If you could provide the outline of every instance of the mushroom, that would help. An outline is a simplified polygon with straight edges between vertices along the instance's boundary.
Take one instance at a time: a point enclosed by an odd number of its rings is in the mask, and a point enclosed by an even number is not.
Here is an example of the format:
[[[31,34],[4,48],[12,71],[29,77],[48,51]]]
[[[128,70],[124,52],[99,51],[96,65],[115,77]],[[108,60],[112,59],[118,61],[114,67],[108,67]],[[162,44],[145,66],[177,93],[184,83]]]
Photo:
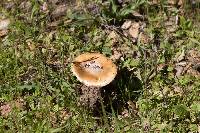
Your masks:
[[[110,83],[115,77],[117,73],[117,68],[115,64],[108,58],[102,54],[98,53],[84,53],[75,58],[75,60],[72,65],[72,70],[73,74],[77,77],[78,80],[87,86],[102,87]]]
[[[100,96],[100,88],[107,85],[114,80],[115,77],[117,73],[117,69],[116,65],[112,62],[113,61],[102,54],[98,53],[84,53],[75,58],[72,64],[71,69],[73,73],[77,78],[78,80],[84,84],[81,88],[83,94],[80,98],[80,102],[88,105],[89,102],[89,106],[92,107]]]

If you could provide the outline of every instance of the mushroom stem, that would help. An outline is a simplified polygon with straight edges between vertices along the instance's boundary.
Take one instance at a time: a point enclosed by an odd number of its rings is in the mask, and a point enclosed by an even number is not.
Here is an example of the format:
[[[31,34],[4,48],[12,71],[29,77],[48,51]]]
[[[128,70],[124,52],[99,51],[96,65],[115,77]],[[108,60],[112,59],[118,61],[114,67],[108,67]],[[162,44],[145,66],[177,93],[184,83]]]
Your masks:
[[[100,89],[102,87],[89,87],[85,85],[84,84],[81,88],[82,94],[79,99],[80,100],[80,104],[86,106],[88,106],[90,108],[94,108],[95,104],[97,101],[101,96]]]

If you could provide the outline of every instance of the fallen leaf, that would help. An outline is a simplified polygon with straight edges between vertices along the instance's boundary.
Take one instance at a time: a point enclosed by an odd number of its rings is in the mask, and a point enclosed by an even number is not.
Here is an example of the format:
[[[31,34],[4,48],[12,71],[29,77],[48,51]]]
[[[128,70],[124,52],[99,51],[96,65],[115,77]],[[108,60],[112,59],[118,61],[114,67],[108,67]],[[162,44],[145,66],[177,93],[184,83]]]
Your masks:
[[[114,44],[118,41],[119,37],[119,36],[115,31],[111,31],[109,35],[108,34],[108,39],[112,41],[112,44]]]
[[[179,62],[185,59],[185,54],[186,56],[184,48],[181,53],[177,58],[177,62]]]
[[[62,5],[58,5],[55,9],[51,14],[53,18],[57,18],[62,16],[66,14],[67,9],[67,5],[63,4]]]
[[[192,68],[200,73],[200,63],[196,64],[195,64]]]
[[[142,33],[140,37],[140,39],[141,43],[146,44],[150,41],[150,37],[147,35],[143,33]]]
[[[183,0],[168,0],[168,4],[172,5],[176,5],[177,3],[177,5],[182,6],[183,4]]]
[[[52,4],[56,4],[60,1],[58,0],[50,0],[48,1]]]
[[[20,98],[19,98],[15,100],[14,103],[16,108],[21,109],[24,107],[25,103],[24,99]]]
[[[8,34],[8,30],[0,30],[0,37],[6,36]]]
[[[136,39],[138,38],[140,25],[138,22],[133,22],[131,25],[130,29],[129,27],[129,33],[131,36],[132,37]]]
[[[8,29],[9,23],[10,25],[10,20],[8,19],[2,19],[4,20],[0,20],[0,30],[4,30]]]
[[[179,0],[178,3],[179,6],[183,6],[184,2],[183,0]]]
[[[32,43],[34,42],[29,42],[27,43],[30,51],[31,51],[35,50],[36,46]]]
[[[26,11],[30,11],[31,9],[31,7],[32,5],[30,1],[23,1],[19,6],[19,8]]]
[[[178,0],[168,0],[168,4],[175,5],[177,1]]]
[[[59,116],[61,119],[61,124],[64,124],[66,121],[67,120],[72,116],[72,112],[70,112],[66,109],[62,109],[59,113],[60,115]]]
[[[48,9],[48,7],[47,2],[44,2],[41,8],[43,12],[44,11],[47,11]]]
[[[130,28],[132,21],[130,20],[126,20],[128,21],[125,21],[121,27],[122,29],[127,30],[129,28]]]
[[[11,106],[8,102],[7,104],[1,106],[0,108],[0,112],[3,117],[7,117],[12,110]]]
[[[52,127],[56,127],[58,118],[56,117],[56,113],[52,112],[50,112],[50,121],[52,125]]]
[[[124,109],[121,114],[123,118],[128,117],[130,116],[129,111],[126,109]]]
[[[182,95],[184,92],[182,88],[177,85],[174,85],[173,88],[174,88],[174,92],[179,95]]]
[[[146,19],[144,17],[144,16],[139,13],[135,11],[131,14],[136,18],[142,20]]]
[[[111,60],[117,61],[115,60],[119,60],[122,56],[122,54],[116,49],[111,50],[113,51],[113,53],[111,57],[110,56]]]
[[[175,68],[175,74],[178,78],[179,77],[182,75],[184,68],[181,66],[177,65]]]

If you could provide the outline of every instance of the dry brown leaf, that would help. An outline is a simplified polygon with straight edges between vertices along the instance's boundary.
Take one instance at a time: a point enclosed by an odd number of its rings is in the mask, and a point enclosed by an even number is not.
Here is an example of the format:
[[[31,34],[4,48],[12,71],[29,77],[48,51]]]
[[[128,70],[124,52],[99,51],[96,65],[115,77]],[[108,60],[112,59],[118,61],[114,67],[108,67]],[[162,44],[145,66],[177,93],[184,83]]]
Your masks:
[[[178,22],[178,16],[171,16],[169,17],[171,18],[167,19],[166,20],[164,23],[166,29],[168,33],[171,33],[176,31]]]
[[[133,11],[132,15],[136,18],[140,19],[141,20],[145,19],[144,18],[144,16],[139,13],[135,11]]]
[[[52,17],[55,18],[57,18],[62,16],[66,14],[67,10],[67,5],[63,4],[62,5],[58,5],[52,13]]]
[[[19,8],[26,11],[30,11],[31,9],[31,7],[32,5],[30,1],[23,1],[19,6]]]
[[[48,1],[52,4],[56,4],[60,1],[58,0],[50,0]]]
[[[44,2],[41,7],[41,10],[45,12],[48,12],[48,7],[47,2]]]
[[[173,88],[174,88],[174,92],[179,95],[182,95],[184,91],[183,90],[182,88],[177,85],[174,85]]]
[[[32,43],[34,42],[29,42],[27,43],[30,51],[31,51],[35,50],[36,46]]]
[[[180,6],[182,6],[184,2],[182,1],[184,0],[168,0],[168,4],[172,5],[176,5],[177,4]]]
[[[116,32],[114,31],[110,32],[110,34],[108,35],[108,39],[116,39],[118,37]]]
[[[10,104],[8,103],[5,104],[0,107],[0,112],[3,117],[7,117],[12,110],[12,108]]]
[[[108,39],[112,41],[112,44],[116,44],[114,43],[118,42],[119,36],[115,31],[111,31],[108,36]]]
[[[150,3],[153,4],[158,4],[160,2],[158,0],[154,0]]]
[[[50,112],[50,121],[52,125],[52,127],[56,127],[57,123],[57,119],[59,118],[57,118],[55,113],[54,112]]]
[[[0,37],[6,36],[8,34],[8,30],[0,30]]]
[[[197,78],[199,78],[200,77],[200,73],[197,71],[193,69],[190,69],[186,72],[189,74]]]
[[[138,22],[133,22],[130,28],[129,29],[129,34],[132,36],[130,37],[137,38],[138,38],[140,25]]]
[[[178,3],[179,6],[183,6],[184,2],[183,0],[179,0]]]
[[[8,29],[9,23],[10,25],[10,20],[8,19],[3,19],[1,20],[0,21],[0,30],[4,30]]]
[[[130,27],[132,23],[132,21],[130,20],[126,20],[128,21],[125,21],[121,27],[122,29],[127,30],[129,27],[130,29]]]
[[[193,49],[189,51],[188,50],[187,59],[191,62],[200,62],[200,52],[197,50]]]
[[[177,0],[168,0],[168,4],[175,5],[177,2]]]
[[[66,109],[62,109],[59,114],[61,114],[58,116],[62,119],[61,124],[64,124],[66,121],[67,120],[72,116],[72,112],[70,112]]]
[[[16,99],[14,102],[14,106],[19,109],[23,109],[23,108],[25,104],[25,103],[24,99],[20,98]]]
[[[140,37],[140,39],[141,43],[145,44],[149,43],[150,39],[151,38],[147,35],[143,33],[142,33]]]
[[[110,58],[110,59],[115,61],[121,59],[119,58],[123,55],[118,51],[116,50],[118,49],[113,49],[113,54]]]
[[[179,62],[185,59],[186,53],[185,55],[185,50],[182,50],[181,54],[177,57],[176,61]]]

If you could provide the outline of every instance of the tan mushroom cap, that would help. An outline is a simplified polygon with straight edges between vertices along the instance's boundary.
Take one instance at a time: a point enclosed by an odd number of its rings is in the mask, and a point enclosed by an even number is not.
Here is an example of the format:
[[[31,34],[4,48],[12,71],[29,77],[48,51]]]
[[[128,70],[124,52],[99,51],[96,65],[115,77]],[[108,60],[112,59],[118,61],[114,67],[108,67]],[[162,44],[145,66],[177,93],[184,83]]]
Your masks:
[[[102,87],[110,83],[115,77],[117,73],[117,68],[115,64],[108,58],[102,54],[98,53],[84,53],[75,58],[71,68],[73,73],[77,78],[79,81],[88,86]]]

